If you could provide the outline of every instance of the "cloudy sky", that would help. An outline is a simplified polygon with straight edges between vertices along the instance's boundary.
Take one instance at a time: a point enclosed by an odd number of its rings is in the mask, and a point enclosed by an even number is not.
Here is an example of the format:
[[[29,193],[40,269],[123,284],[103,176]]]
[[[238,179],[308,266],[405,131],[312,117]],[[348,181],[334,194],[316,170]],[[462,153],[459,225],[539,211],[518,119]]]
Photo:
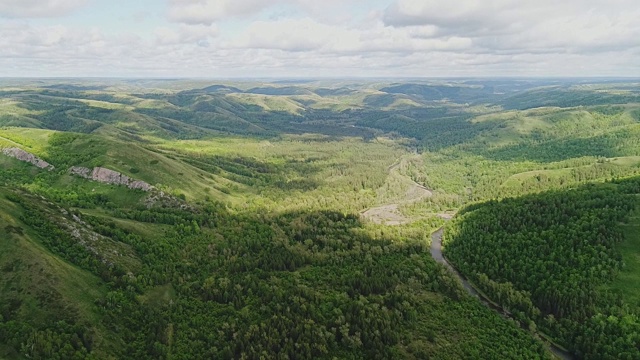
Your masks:
[[[480,76],[623,76],[640,77],[640,0],[240,0],[0,0],[0,76],[77,76],[194,77],[224,78],[235,77],[333,77],[356,76],[391,77]]]

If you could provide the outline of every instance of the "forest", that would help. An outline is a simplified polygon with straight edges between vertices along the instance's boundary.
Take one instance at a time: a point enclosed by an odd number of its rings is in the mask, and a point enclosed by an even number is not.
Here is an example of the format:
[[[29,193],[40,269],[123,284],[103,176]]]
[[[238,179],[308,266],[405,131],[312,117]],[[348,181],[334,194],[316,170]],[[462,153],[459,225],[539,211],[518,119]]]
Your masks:
[[[640,191],[640,107],[638,83],[593,81],[589,89],[572,80],[466,80],[267,82],[223,82],[184,80],[1,79],[0,88],[0,356],[11,359],[264,359],[425,359],[553,359],[549,343],[560,345],[577,359],[640,359],[639,292],[638,195]],[[449,262],[489,300],[504,310],[498,311],[468,293],[454,274],[430,256],[431,233],[445,226],[444,253]],[[124,178],[147,183],[146,190],[127,187]],[[27,160],[36,158],[51,166],[40,168]],[[72,168],[87,168],[86,178],[73,173]],[[99,177],[95,169],[108,169],[111,177]]]
[[[625,265],[617,245],[626,240],[618,224],[629,220],[629,216],[636,207],[640,193],[640,177],[601,184],[591,184],[564,191],[553,191],[513,198],[489,201],[468,206],[458,213],[458,217],[446,227],[446,256],[484,292],[522,322],[532,322],[565,345],[582,359],[634,359],[639,357],[640,327],[637,307],[624,301],[626,297],[604,286],[613,281]]]

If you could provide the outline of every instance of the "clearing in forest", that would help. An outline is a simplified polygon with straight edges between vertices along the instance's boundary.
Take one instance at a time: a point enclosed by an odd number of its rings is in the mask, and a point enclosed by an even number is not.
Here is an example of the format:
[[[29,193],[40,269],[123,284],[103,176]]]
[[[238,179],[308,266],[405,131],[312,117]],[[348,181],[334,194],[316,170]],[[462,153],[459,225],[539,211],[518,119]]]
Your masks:
[[[376,224],[393,225],[399,225],[407,223],[411,221],[411,219],[402,214],[399,209],[401,205],[414,203],[432,196],[431,190],[417,183],[408,177],[400,173],[399,170],[405,163],[405,159],[400,159],[397,163],[389,167],[389,173],[387,181],[386,188],[406,189],[406,191],[394,201],[390,203],[367,209],[360,213],[363,217]]]

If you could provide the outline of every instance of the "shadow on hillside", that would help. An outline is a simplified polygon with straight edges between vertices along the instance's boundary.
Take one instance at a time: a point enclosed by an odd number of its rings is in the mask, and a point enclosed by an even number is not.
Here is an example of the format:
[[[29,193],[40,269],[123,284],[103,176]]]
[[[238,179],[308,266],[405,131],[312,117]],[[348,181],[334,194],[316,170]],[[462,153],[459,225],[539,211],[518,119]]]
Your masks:
[[[622,152],[619,143],[620,140],[610,134],[606,134],[587,138],[557,139],[535,144],[529,144],[525,143],[512,145],[497,149],[484,151],[480,154],[489,159],[499,161],[534,161],[544,163],[548,163],[589,156],[610,158],[631,155],[628,151]]]
[[[204,171],[221,176],[236,183],[264,189],[275,188],[282,190],[291,190],[310,191],[319,187],[321,183],[313,178],[321,169],[318,165],[305,161],[289,160],[282,163],[271,163],[248,157],[238,156],[223,156],[219,155],[194,157],[190,155],[181,156],[181,160]]]

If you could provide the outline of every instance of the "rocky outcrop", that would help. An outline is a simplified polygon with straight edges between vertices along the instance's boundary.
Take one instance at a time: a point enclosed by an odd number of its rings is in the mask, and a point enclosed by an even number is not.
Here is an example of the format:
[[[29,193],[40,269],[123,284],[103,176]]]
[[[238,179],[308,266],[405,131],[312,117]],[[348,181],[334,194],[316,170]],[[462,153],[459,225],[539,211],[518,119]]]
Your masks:
[[[71,167],[69,170],[69,171],[72,175],[76,175],[82,177],[90,179],[91,177],[91,169],[90,169],[83,167]]]
[[[50,171],[54,169],[54,166],[32,154],[21,149],[17,148],[6,148],[2,149],[2,153],[6,155],[14,158],[21,161],[28,162],[32,164],[41,169],[46,169]]]
[[[137,189],[145,191],[150,191],[153,187],[147,183],[143,181],[137,180],[133,180],[135,181],[131,181],[127,186],[132,189]]]
[[[116,171],[100,167],[96,167],[92,170],[84,167],[71,167],[69,171],[71,174],[96,181],[108,184],[112,184],[126,186],[132,189],[137,189],[145,191],[149,191],[153,189],[153,186],[141,180],[135,180]]]
[[[128,185],[130,181],[129,177],[118,172],[108,169],[100,167],[95,167],[92,172],[91,178],[96,181],[97,181],[109,184],[124,185]]]

